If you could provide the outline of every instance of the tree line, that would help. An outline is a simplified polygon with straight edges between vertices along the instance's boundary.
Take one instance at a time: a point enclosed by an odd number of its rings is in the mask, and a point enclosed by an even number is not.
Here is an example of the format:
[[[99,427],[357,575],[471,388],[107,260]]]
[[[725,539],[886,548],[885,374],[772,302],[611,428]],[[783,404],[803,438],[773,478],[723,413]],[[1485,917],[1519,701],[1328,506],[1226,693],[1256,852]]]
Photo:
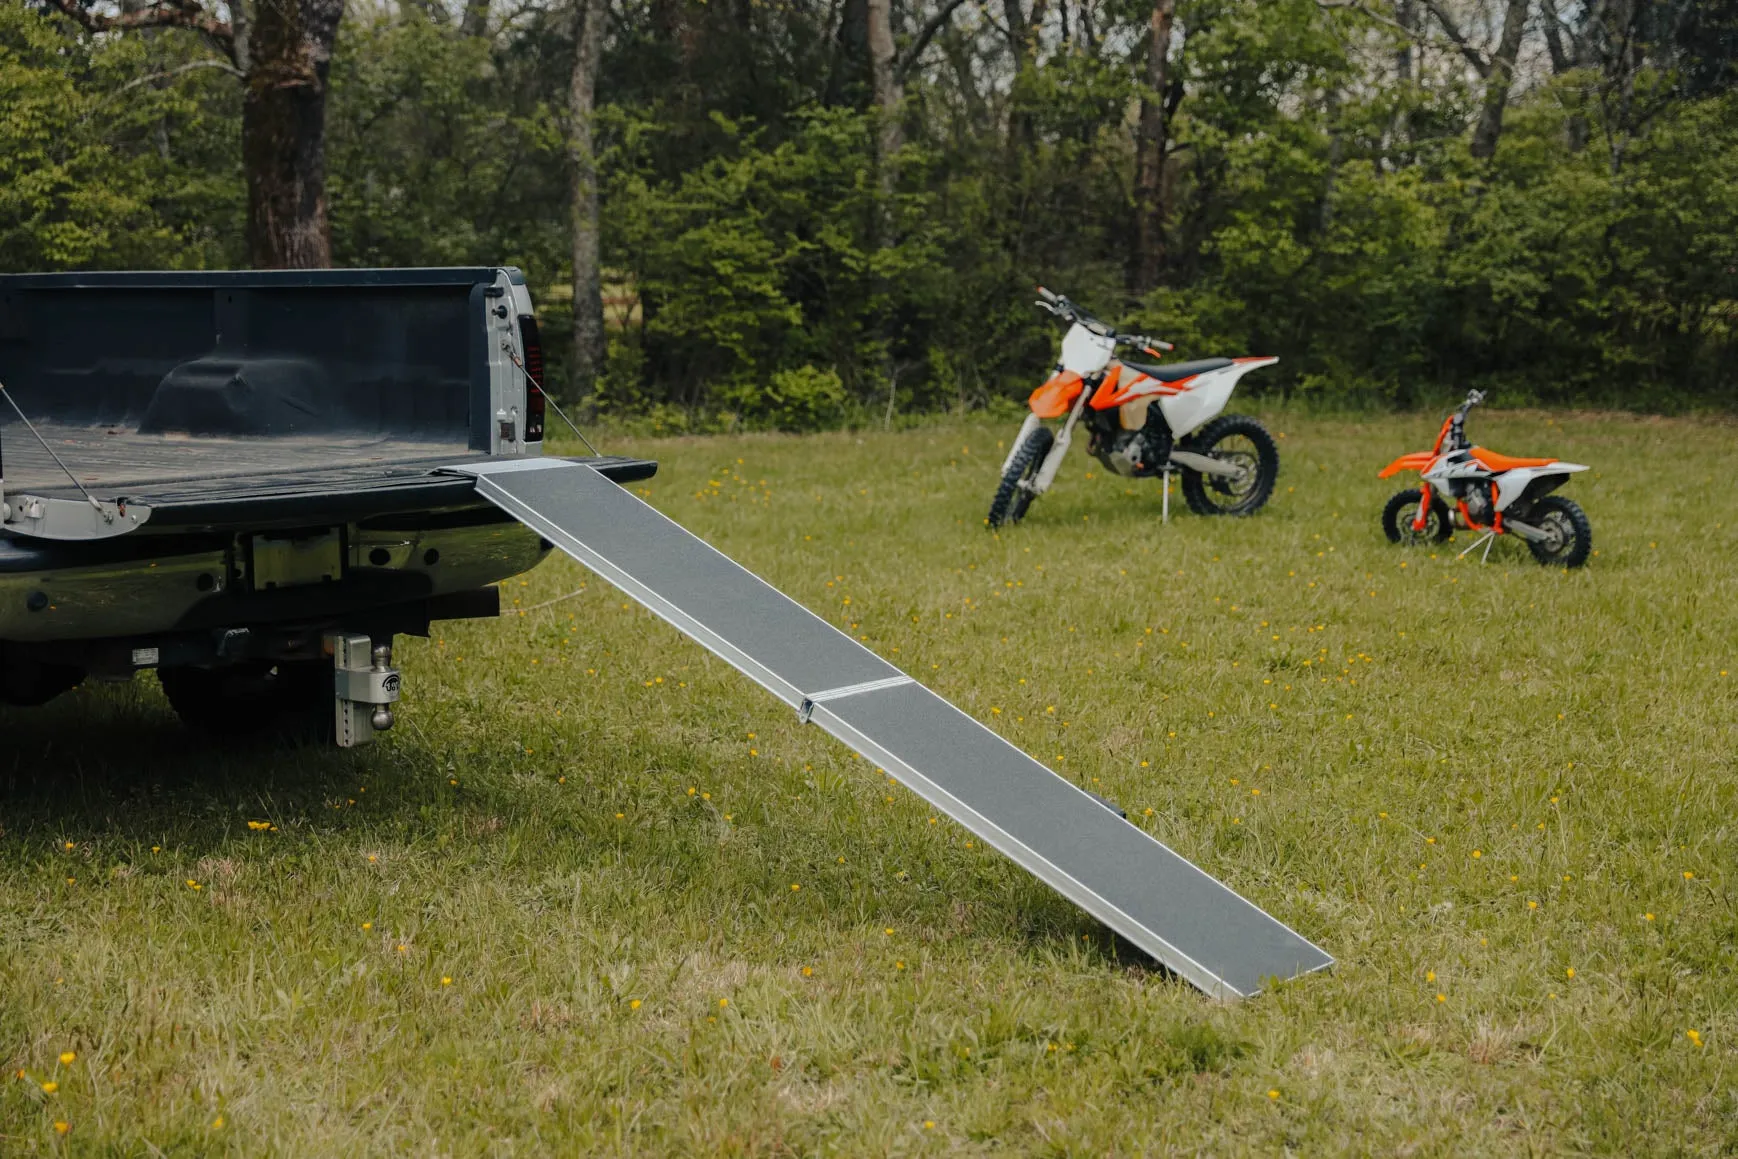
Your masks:
[[[527,271],[542,311],[551,391],[588,412],[650,420],[673,430],[728,422],[797,429],[1013,401],[1043,377],[1059,336],[1029,302],[1039,281],[1112,318],[1176,341],[1181,355],[1277,353],[1284,361],[1252,386],[1328,406],[1421,405],[1479,385],[1506,402],[1731,409],[1738,401],[1738,0],[348,0],[0,0],[0,269],[516,263]]]

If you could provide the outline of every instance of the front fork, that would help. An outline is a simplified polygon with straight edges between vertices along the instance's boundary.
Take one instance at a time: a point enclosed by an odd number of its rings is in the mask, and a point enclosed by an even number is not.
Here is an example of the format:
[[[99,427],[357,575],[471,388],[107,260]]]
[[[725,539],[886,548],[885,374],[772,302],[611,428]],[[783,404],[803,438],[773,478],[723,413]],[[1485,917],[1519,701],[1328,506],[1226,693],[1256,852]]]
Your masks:
[[[1047,456],[1040,470],[1028,488],[1034,496],[1043,494],[1051,485],[1071,442],[1072,432],[1087,402],[1090,391],[1083,389],[1077,399],[1052,449]]]
[[[1433,498],[1433,493],[1429,483],[1421,481],[1421,496],[1417,514],[1412,523],[1412,530],[1416,533],[1422,533],[1426,528]]]

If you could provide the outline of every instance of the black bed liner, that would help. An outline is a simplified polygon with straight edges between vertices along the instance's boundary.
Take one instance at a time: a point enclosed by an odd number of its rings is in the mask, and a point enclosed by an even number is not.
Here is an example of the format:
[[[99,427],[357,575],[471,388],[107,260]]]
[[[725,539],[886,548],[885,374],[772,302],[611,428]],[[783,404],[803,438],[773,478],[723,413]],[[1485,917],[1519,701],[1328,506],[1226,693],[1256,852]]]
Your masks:
[[[144,437],[130,436],[133,449],[124,470],[86,470],[94,461],[61,452],[82,482],[100,497],[151,508],[151,518],[141,531],[150,534],[181,530],[306,526],[389,517],[397,514],[460,508],[486,508],[466,478],[441,473],[441,468],[489,460],[487,455],[458,448],[386,442],[370,455],[361,446],[348,449],[354,454],[335,453],[327,440],[325,453],[306,447],[278,455],[292,439],[265,439],[238,460],[233,440],[208,440],[233,444],[223,451],[189,458],[186,440],[159,448],[160,456],[138,453]],[[6,452],[8,490],[51,498],[80,499],[80,491],[38,446],[41,463],[14,475],[10,430]],[[658,467],[654,460],[617,456],[577,457],[620,484],[653,477]],[[217,469],[220,463],[248,462],[254,456],[252,470]],[[212,470],[203,475],[189,468],[203,460]],[[289,466],[295,459],[320,466]]]

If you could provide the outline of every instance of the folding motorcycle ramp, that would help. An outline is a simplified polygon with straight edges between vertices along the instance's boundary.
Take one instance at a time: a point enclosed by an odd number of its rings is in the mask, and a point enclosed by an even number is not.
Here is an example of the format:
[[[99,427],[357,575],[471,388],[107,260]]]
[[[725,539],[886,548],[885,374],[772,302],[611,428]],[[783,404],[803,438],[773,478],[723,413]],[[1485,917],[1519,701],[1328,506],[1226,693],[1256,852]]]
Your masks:
[[[1268,979],[1285,979],[1329,967],[1329,955],[897,669],[591,468],[559,459],[524,459],[447,468],[472,477],[480,494],[759,683],[811,721],[888,771],[929,802],[1173,971],[1215,997],[1252,997]]]

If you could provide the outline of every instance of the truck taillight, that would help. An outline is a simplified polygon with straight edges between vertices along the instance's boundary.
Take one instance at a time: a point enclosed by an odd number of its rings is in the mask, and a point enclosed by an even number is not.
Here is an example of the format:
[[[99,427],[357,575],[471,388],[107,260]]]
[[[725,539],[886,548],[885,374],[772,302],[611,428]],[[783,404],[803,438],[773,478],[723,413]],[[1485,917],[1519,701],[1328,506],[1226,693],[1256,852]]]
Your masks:
[[[535,317],[531,315],[519,315],[518,324],[527,381],[524,432],[524,440],[528,442],[540,442],[544,436],[546,401],[541,386],[544,373],[544,364],[538,327]]]

